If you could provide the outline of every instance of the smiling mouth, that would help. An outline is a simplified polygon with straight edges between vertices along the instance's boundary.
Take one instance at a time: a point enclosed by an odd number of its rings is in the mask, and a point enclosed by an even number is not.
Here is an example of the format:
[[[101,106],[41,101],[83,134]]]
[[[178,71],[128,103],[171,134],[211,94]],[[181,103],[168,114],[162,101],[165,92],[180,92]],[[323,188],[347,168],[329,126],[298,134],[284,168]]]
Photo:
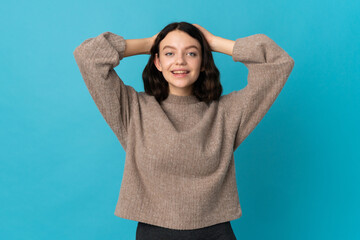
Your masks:
[[[177,77],[182,77],[186,76],[189,72],[190,71],[171,71],[174,76]]]
[[[172,73],[181,74],[185,73],[189,73],[189,71],[171,71]]]

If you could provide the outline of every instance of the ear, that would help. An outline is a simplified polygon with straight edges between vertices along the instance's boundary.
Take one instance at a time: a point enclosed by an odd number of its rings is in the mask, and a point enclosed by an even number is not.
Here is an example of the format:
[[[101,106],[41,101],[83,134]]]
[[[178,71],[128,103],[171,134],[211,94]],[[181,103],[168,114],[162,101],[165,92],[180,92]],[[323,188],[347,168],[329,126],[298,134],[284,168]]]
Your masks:
[[[155,54],[154,63],[157,69],[161,72],[162,70],[161,64],[159,58],[158,53]]]

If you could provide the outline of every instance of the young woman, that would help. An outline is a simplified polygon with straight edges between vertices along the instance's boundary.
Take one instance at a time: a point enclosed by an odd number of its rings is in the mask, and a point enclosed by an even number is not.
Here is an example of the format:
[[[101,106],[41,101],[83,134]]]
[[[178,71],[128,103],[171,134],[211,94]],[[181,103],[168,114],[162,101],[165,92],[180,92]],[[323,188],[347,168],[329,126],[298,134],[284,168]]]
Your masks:
[[[179,239],[195,240],[199,239],[216,240],[236,239],[230,224],[231,220],[239,218],[242,214],[237,190],[233,152],[258,124],[274,102],[288,78],[294,66],[294,60],[270,38],[263,34],[256,34],[233,41],[212,34],[200,25],[183,22],[175,22],[168,25],[156,35],[142,39],[127,39],[110,32],[103,33],[96,37],[88,39],[75,49],[74,55],[85,83],[98,109],[117,137],[126,152],[125,166],[118,200],[115,211],[115,216],[138,221],[136,239],[160,239],[164,240]],[[223,53],[231,56],[235,62],[242,62],[248,69],[248,83],[245,88],[223,95],[219,72],[213,60],[212,51]],[[139,54],[150,54],[149,60],[143,72],[144,92],[137,91],[129,85],[124,84],[114,69],[123,58]]]

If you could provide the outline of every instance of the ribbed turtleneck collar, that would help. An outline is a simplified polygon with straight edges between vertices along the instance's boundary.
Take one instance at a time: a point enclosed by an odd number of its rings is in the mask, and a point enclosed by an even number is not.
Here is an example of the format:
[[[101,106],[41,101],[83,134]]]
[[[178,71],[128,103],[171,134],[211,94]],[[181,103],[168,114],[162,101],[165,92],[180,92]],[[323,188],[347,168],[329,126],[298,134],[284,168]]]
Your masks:
[[[165,103],[184,104],[191,104],[200,102],[195,95],[183,96],[176,95],[172,94],[169,94],[167,98],[164,100],[162,101]]]

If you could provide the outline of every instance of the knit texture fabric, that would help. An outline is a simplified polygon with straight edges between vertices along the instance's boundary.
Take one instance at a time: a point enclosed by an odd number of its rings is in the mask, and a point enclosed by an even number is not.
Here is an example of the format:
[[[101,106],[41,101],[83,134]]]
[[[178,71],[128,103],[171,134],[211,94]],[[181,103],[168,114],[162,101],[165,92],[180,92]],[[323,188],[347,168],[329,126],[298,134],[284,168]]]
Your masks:
[[[248,69],[247,86],[238,91],[234,91],[209,104],[200,101],[194,96],[180,96],[171,94],[159,104],[154,97],[136,90],[122,81],[114,69],[123,57],[127,42],[123,37],[110,32],[104,32],[96,37],[87,39],[76,48],[73,53],[84,81],[98,109],[126,152],[125,165],[120,191],[114,214],[119,217],[172,229],[185,230],[201,228],[236,219],[242,215],[235,176],[234,152],[262,119],[276,99],[287,80],[294,66],[294,60],[270,38],[263,34],[258,34],[236,39],[232,55],[234,62],[242,62]]]

